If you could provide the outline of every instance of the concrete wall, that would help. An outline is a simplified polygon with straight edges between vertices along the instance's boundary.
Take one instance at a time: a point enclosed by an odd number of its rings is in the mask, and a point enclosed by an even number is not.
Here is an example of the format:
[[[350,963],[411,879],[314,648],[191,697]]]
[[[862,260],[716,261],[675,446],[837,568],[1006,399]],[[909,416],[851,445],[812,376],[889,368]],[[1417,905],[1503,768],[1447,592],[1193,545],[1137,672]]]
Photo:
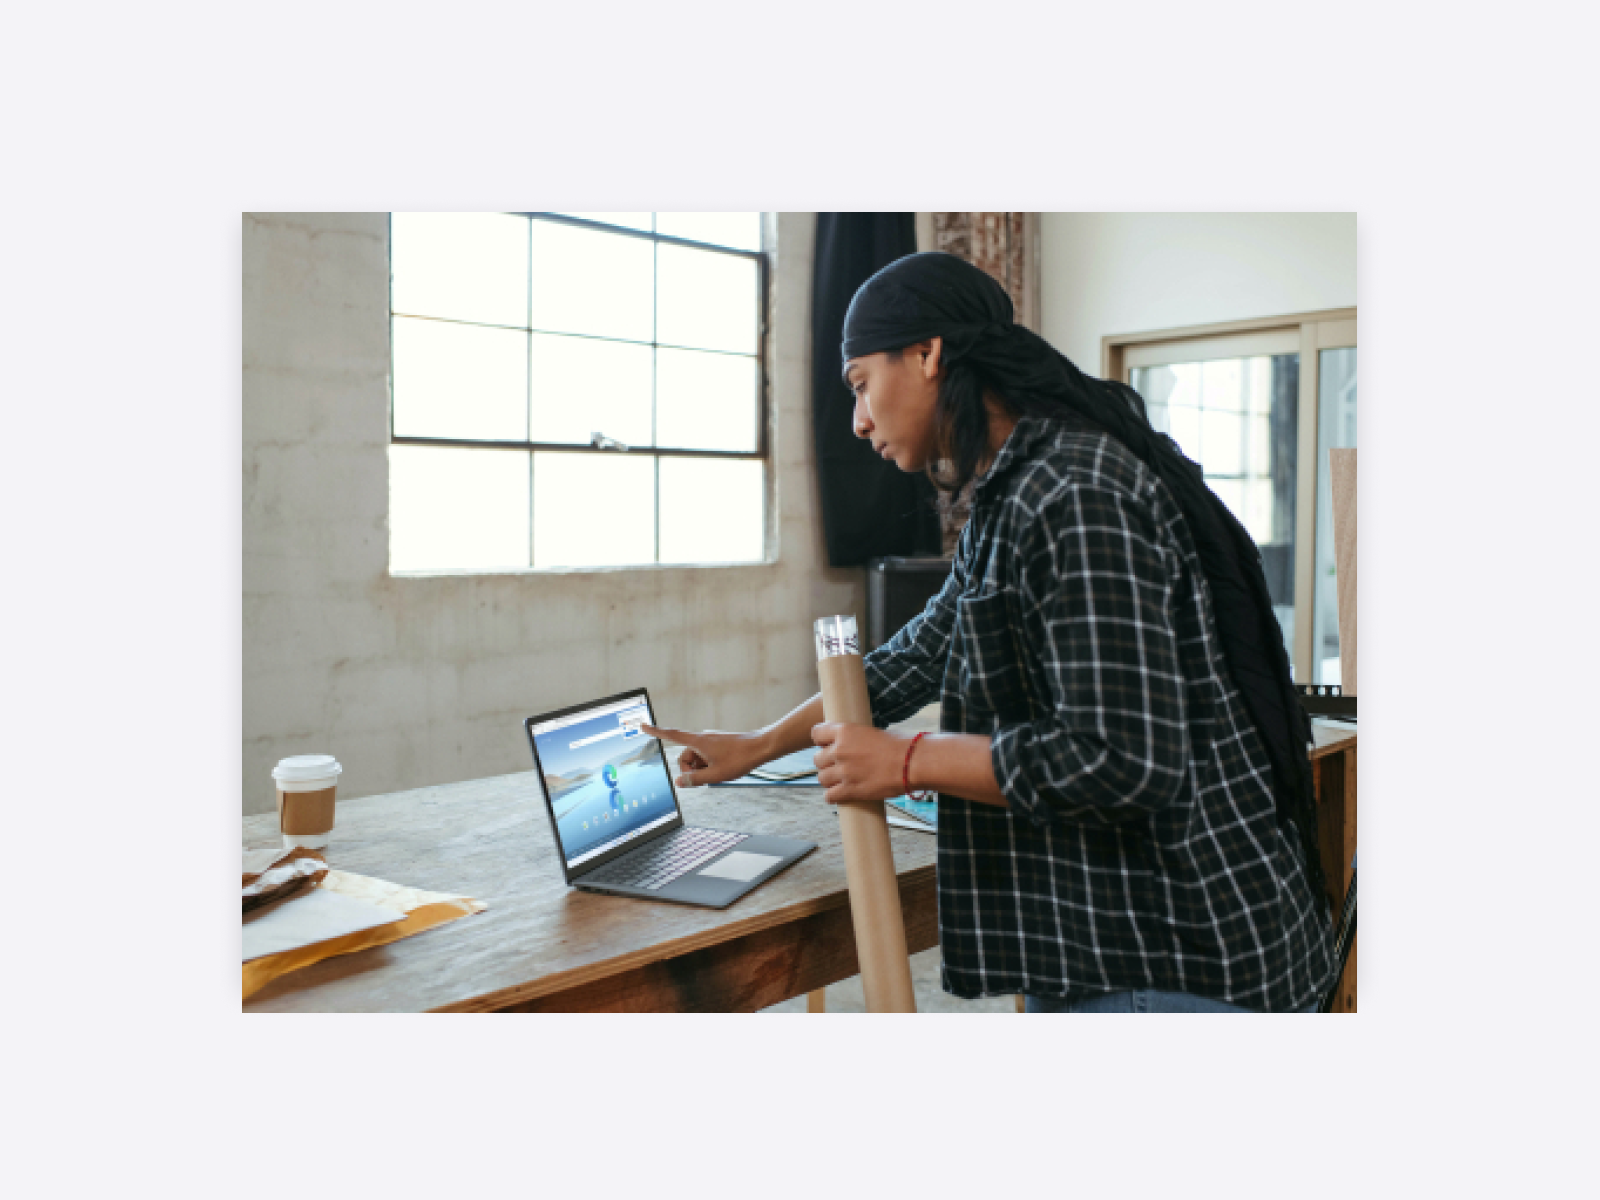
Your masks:
[[[775,718],[816,690],[810,623],[818,615],[864,610],[864,574],[824,567],[809,431],[809,304],[814,218],[806,213],[769,217],[773,311],[768,363],[772,420],[768,563],[753,566],[391,577],[388,571],[388,256],[386,215],[249,214],[243,227],[243,812],[272,810],[270,769],[282,755],[333,752],[345,766],[340,795],[361,796],[532,768],[520,719],[535,712],[642,685],[650,687],[661,721],[693,728],[747,729]]]
[[[1352,213],[1044,213],[1041,219],[1043,336],[1089,374],[1099,376],[1102,336],[1356,306],[1356,216]]]

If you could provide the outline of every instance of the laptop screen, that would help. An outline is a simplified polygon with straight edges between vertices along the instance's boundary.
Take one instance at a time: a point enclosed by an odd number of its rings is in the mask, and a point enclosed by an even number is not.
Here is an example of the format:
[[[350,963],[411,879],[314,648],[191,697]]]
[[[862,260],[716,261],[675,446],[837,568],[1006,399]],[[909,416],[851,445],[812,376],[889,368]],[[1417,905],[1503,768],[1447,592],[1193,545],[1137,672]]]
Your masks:
[[[643,693],[530,725],[540,771],[554,818],[561,851],[569,870],[672,821],[679,813],[661,743],[640,731],[639,722],[656,723]]]

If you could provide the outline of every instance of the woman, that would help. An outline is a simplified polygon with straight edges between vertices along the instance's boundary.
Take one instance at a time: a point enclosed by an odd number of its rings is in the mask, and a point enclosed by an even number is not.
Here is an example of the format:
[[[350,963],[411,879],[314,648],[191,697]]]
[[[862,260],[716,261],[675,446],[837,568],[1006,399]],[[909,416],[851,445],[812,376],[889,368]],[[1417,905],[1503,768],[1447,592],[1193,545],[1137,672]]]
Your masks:
[[[682,743],[680,785],[721,782],[811,743],[830,804],[889,798],[910,787],[940,793],[937,870],[943,986],[960,997],[1024,993],[1028,1011],[1313,1011],[1334,967],[1311,805],[1306,721],[1297,704],[1255,545],[1171,440],[1152,431],[1138,395],[1123,385],[1090,379],[1036,335],[1014,323],[1009,298],[991,277],[957,257],[933,253],[904,257],[873,276],[854,296],[844,327],[844,378],[855,394],[854,431],[904,471],[933,470],[936,484],[955,493],[974,480],[972,508],[945,585],[921,615],[864,660],[876,729],[825,723],[819,695],[767,729],[745,734],[652,731]],[[883,728],[940,699],[942,732],[916,741]]]

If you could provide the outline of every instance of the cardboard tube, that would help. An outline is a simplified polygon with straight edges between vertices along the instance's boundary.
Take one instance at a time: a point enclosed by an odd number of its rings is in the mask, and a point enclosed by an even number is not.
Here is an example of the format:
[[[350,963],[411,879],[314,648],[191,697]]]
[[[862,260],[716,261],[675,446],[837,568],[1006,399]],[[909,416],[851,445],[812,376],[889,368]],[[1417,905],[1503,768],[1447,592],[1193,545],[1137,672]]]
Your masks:
[[[837,804],[860,973],[868,1012],[916,1012],[896,875],[883,800]],[[871,726],[871,712],[862,660],[859,654],[847,652],[820,657],[818,663],[825,717],[829,721]]]

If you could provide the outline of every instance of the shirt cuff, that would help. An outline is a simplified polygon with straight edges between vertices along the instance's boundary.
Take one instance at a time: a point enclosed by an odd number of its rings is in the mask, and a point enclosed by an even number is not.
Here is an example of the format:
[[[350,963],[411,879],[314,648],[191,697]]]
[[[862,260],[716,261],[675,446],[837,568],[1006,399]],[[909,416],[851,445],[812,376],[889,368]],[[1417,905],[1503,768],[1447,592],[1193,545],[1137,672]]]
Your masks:
[[[991,763],[997,783],[1009,810],[1036,825],[1043,826],[1050,823],[1052,814],[1028,779],[1024,767],[1024,759],[1032,735],[1028,725],[1008,725],[997,728],[991,735]]]
[[[907,701],[904,694],[907,690],[892,680],[888,672],[874,661],[876,650],[863,657],[863,664],[874,727],[882,729],[918,711],[923,705]]]

